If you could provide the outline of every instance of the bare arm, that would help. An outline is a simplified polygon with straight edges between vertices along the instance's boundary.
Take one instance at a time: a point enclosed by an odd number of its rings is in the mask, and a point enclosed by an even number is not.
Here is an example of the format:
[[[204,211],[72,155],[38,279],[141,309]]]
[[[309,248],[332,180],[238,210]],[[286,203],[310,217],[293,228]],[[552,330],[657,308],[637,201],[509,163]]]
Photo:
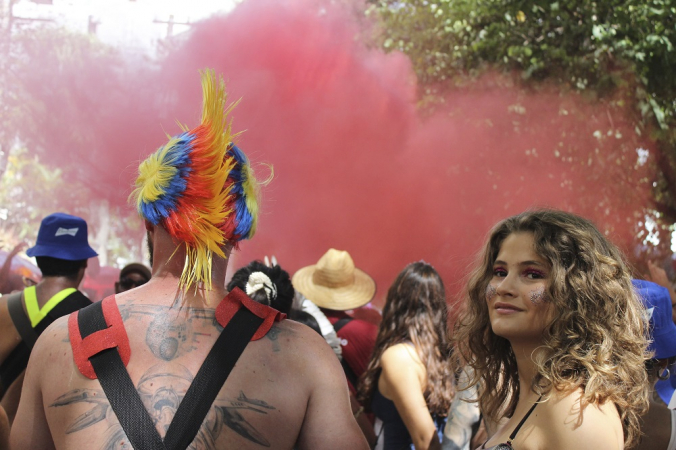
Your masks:
[[[373,426],[367,417],[364,413],[364,409],[362,405],[358,402],[355,396],[350,392],[350,399],[351,409],[354,416],[357,422],[359,427],[364,435],[370,448],[374,447],[376,443],[376,437]]]
[[[0,407],[0,450],[5,450],[9,449],[9,435],[10,429],[9,420],[5,411],[4,408]]]
[[[10,440],[11,449],[51,449],[55,448],[49,429],[44,409],[40,378],[45,362],[45,347],[49,346],[49,328],[40,337],[32,351],[27,368],[18,410],[11,429]]]
[[[448,420],[444,430],[444,439],[442,445],[442,450],[462,450],[470,448],[470,441],[472,437],[473,426],[480,421],[480,413],[478,403],[471,403],[467,400],[472,400],[477,398],[477,391],[475,386],[471,387],[466,386],[468,378],[467,374],[463,371],[458,382],[457,390],[449,411]],[[465,370],[472,370],[470,367]]]
[[[539,442],[542,447],[554,450],[562,450],[580,448],[592,448],[596,450],[618,450],[624,448],[624,441],[622,423],[614,404],[608,402],[603,405],[587,405],[581,410],[580,403],[581,391],[577,391],[559,398],[554,398],[538,407],[543,407],[535,419],[537,427],[540,431]],[[524,438],[528,438],[525,433]]]
[[[399,344],[386,349],[381,358],[382,373],[379,382],[381,393],[392,400],[408,431],[417,450],[437,449],[441,448],[434,423],[429,412],[423,393],[423,384],[427,372],[415,354],[415,350],[408,344]]]
[[[308,331],[304,344],[304,357],[298,367],[298,373],[303,374],[311,385],[311,391],[305,416],[296,447],[302,450],[318,449],[337,450],[365,450],[369,448],[363,434],[353,416],[350,404],[349,393],[345,377],[339,362],[332,350],[320,336],[316,333]]]

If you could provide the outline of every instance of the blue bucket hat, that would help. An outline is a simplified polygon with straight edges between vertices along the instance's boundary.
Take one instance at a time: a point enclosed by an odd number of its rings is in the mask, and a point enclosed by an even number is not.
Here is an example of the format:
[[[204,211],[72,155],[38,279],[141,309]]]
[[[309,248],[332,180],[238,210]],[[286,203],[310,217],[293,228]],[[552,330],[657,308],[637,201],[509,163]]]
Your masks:
[[[631,280],[649,315],[650,329],[650,337],[651,341],[647,350],[654,352],[654,359],[667,359],[676,356],[676,326],[673,321],[672,316],[672,307],[670,295],[668,289],[655,283],[643,280]]]
[[[88,236],[87,223],[81,218],[63,213],[55,213],[46,217],[42,220],[38,234],[36,245],[27,250],[26,254],[31,257],[40,257],[42,256],[74,261],[87,259],[99,255],[88,245]]]

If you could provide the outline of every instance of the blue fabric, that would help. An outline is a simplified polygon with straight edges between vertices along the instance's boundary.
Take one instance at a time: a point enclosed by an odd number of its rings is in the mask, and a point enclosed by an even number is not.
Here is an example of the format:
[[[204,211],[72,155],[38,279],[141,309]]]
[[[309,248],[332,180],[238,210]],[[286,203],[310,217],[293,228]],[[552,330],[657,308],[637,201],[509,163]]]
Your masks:
[[[82,218],[62,213],[54,213],[44,218],[41,223],[37,238],[36,245],[28,249],[25,253],[30,257],[49,257],[73,261],[88,259],[98,255],[89,245],[88,240],[87,223]]]
[[[654,359],[665,359],[676,356],[676,326],[673,321],[672,314],[672,307],[670,294],[668,289],[650,281],[640,280],[631,280],[649,315],[650,327],[650,342],[648,350],[654,353]]]
[[[373,412],[383,423],[383,429],[382,434],[379,439],[384,439],[383,450],[415,450],[412,440],[408,431],[396,408],[394,402],[384,397],[376,386],[372,401],[371,408]],[[443,430],[445,426],[447,418],[433,415],[432,416],[440,443],[443,437]]]
[[[669,405],[673,395],[676,390],[676,364],[669,367],[671,375],[669,379],[665,380],[658,380],[655,386],[656,391],[665,404]]]

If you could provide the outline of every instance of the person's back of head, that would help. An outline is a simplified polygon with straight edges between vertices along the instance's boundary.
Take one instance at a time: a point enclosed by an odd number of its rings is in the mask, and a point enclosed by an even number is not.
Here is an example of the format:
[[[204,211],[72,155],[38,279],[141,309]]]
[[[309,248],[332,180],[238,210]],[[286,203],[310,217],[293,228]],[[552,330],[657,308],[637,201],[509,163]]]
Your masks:
[[[74,282],[79,281],[87,265],[87,260],[98,255],[88,244],[88,229],[86,221],[79,217],[61,213],[53,213],[42,220],[35,246],[28,249],[25,253],[31,257],[35,257],[43,277],[63,277]]]
[[[148,282],[151,277],[151,272],[145,265],[138,263],[130,263],[123,267],[120,272],[118,281],[115,282],[115,294],[120,293],[142,285]]]
[[[420,261],[408,265],[397,277],[389,289],[382,315],[383,328],[391,328],[400,340],[410,340],[418,345],[422,333],[437,332],[432,336],[425,336],[425,338],[433,338],[437,342],[440,335],[446,335],[447,310],[445,288],[440,276],[432,266],[424,262]]]
[[[236,246],[240,240],[250,238],[256,233],[258,210],[258,185],[246,155],[232,142],[233,136],[227,117],[225,85],[222,78],[218,78],[212,70],[201,72],[204,96],[201,124],[172,138],[140,164],[134,190],[131,195],[141,217],[153,227],[160,226],[171,236],[172,240],[185,248],[185,263],[180,280],[180,287],[187,289],[199,282],[207,288],[211,288],[211,270],[214,257],[226,258],[226,246]]]
[[[431,412],[444,415],[448,410],[452,397],[452,378],[448,360],[451,350],[447,329],[448,312],[444,284],[439,274],[430,264],[420,261],[408,264],[398,275],[393,283],[389,288],[376,341],[375,348],[367,369],[361,381],[358,398],[363,405],[370,405],[381,369],[380,360],[386,349],[397,344],[412,343],[425,367],[428,379],[425,399]]]
[[[80,272],[80,270],[87,267],[87,259],[72,261],[44,256],[38,256],[36,259],[37,265],[41,272],[43,277],[64,277],[72,281],[76,280]]]
[[[346,251],[341,251],[334,249],[329,249],[320,259],[317,264],[305,267],[297,271],[293,276],[293,287],[322,309],[334,311],[345,311],[361,307],[371,301],[375,294],[376,288],[375,281],[365,272],[356,267],[350,254]]]
[[[295,294],[295,292],[288,273],[282,269],[279,265],[269,267],[260,261],[253,261],[246,266],[241,268],[233,274],[231,281],[227,284],[227,289],[231,290],[235,287],[239,288],[257,302],[270,306],[286,314],[290,313]]]

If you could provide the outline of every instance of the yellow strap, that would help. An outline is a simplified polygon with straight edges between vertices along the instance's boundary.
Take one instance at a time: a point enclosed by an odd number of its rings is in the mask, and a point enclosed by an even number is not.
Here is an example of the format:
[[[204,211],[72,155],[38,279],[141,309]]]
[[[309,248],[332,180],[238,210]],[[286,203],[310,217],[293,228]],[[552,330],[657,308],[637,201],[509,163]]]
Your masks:
[[[44,319],[49,312],[64,299],[77,290],[74,288],[67,288],[59,292],[49,299],[42,308],[39,307],[36,292],[36,286],[31,286],[24,289],[24,297],[27,313],[30,319],[32,327],[35,328],[40,321]]]

